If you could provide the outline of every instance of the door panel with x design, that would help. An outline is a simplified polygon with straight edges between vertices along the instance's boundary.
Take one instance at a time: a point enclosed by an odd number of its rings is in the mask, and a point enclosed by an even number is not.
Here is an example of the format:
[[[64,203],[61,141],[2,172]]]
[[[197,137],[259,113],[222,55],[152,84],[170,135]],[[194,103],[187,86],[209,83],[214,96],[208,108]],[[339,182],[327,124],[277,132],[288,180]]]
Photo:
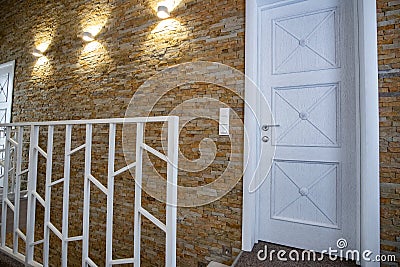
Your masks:
[[[323,84],[317,85],[293,87],[273,88],[272,93],[273,104],[272,106],[275,119],[280,123],[280,127],[275,131],[275,135],[273,139],[275,145],[293,146],[338,147],[340,142],[339,135],[340,123],[339,119],[340,117],[339,84]]]
[[[312,12],[307,14],[287,18],[283,18],[273,21],[273,74],[293,73],[305,71],[329,69],[339,67],[339,60],[337,45],[338,41],[337,26],[337,22],[338,18],[336,9],[329,9],[316,12]]]
[[[332,228],[338,228],[338,214],[340,211],[338,208],[338,193],[340,193],[340,186],[339,164],[335,163],[304,161],[276,160],[273,167],[272,180],[271,209],[273,219],[313,225]]]

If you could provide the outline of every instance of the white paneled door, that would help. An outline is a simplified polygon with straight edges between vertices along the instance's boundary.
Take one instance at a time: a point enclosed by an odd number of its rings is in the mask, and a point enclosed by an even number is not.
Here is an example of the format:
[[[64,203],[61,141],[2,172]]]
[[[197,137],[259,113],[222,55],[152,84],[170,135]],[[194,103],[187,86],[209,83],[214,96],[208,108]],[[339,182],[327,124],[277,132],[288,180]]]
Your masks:
[[[260,106],[260,116],[263,125],[276,125],[260,129],[262,139],[261,150],[277,149],[271,170],[261,188],[259,196],[259,239],[288,246],[320,251],[336,247],[336,241],[341,238],[346,238],[349,249],[356,249],[358,245],[357,230],[359,226],[359,193],[357,135],[357,102],[358,92],[356,80],[356,46],[354,21],[355,13],[353,0],[309,0],[304,2],[268,9],[262,9],[259,24],[259,73],[261,90],[271,105],[272,116]]]
[[[11,121],[12,98],[13,94],[13,85],[14,75],[15,61],[11,61],[0,65],[0,123],[10,123]],[[4,157],[4,153],[3,151],[5,143],[5,132],[0,130],[0,161],[2,161]],[[4,168],[0,164],[0,187],[3,187],[3,180]]]

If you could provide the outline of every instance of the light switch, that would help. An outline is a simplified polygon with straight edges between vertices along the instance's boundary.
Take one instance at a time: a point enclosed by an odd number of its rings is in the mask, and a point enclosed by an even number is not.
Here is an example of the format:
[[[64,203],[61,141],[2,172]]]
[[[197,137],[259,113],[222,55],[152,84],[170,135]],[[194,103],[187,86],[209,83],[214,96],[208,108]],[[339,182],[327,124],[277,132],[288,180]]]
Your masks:
[[[219,135],[223,136],[228,135],[229,135],[229,118],[230,108],[220,108],[219,121]]]

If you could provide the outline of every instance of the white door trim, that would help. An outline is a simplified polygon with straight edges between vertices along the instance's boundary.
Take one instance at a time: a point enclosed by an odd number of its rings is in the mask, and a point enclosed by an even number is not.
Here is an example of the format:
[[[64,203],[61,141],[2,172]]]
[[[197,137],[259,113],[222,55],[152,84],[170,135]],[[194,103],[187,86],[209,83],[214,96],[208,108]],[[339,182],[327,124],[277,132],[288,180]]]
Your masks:
[[[360,238],[360,251],[369,250],[375,255],[380,253],[379,178],[379,126],[378,103],[378,78],[377,41],[376,0],[354,0],[358,10],[358,25],[359,55],[359,75],[360,97],[359,101],[360,109],[359,117],[360,133],[360,179],[361,183],[360,194]],[[250,81],[246,81],[245,98],[246,102],[245,109],[245,125],[248,140],[259,140],[259,127],[252,111],[257,110],[257,90],[254,90],[253,81],[257,84],[258,78],[258,64],[257,55],[258,35],[258,3],[267,3],[273,5],[299,2],[305,0],[246,0],[246,25],[245,72]],[[257,213],[258,207],[258,198],[257,193],[249,193],[249,185],[256,171],[258,160],[257,156],[258,146],[257,142],[245,142],[244,155],[247,165],[244,173],[243,182],[242,249],[249,252],[258,240],[258,217]],[[379,266],[379,263],[361,261],[362,266]]]
[[[7,119],[6,123],[10,123],[11,122],[12,110],[13,97],[14,85],[15,67],[15,60],[11,60],[13,61],[10,61],[3,63],[0,64],[0,69],[6,68],[6,69],[10,70],[9,85],[11,87],[7,88],[9,89],[8,94],[11,96],[10,101],[10,107],[7,111],[6,117]]]

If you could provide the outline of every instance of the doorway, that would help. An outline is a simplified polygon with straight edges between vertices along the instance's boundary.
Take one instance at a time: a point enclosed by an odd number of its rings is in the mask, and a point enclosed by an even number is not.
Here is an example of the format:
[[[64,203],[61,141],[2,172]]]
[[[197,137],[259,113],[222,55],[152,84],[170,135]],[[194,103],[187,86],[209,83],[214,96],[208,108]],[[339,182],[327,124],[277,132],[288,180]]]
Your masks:
[[[244,174],[243,224],[242,228],[243,250],[250,251],[257,240],[265,240],[296,247],[319,250],[336,246],[337,239],[345,237],[349,248],[367,249],[379,254],[379,160],[376,32],[376,5],[375,1],[250,0],[246,3],[246,75],[261,89],[271,106],[274,122],[259,107],[258,95],[249,83],[246,87],[245,127],[252,142],[245,146],[245,158],[249,163]],[[249,190],[253,178],[262,163],[262,159],[258,158],[259,150],[276,147],[276,154],[272,168],[260,189],[255,192]],[[254,118],[252,110],[258,110],[258,118]],[[280,127],[261,127],[276,124]],[[375,263],[364,263],[371,266]]]

